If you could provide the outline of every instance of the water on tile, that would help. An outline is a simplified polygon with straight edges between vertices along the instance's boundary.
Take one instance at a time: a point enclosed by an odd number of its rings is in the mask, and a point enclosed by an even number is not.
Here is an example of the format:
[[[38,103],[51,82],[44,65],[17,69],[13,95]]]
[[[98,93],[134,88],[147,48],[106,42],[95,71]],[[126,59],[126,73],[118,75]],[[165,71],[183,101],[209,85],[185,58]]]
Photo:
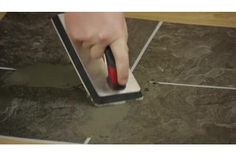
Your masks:
[[[0,65],[14,67],[18,70],[13,72],[0,71],[0,134],[51,140],[82,143],[88,137],[92,137],[91,143],[236,143],[235,125],[236,111],[235,105],[236,101],[236,91],[180,87],[162,86],[153,82],[160,81],[227,86],[236,86],[235,62],[236,58],[236,30],[232,28],[210,27],[165,23],[161,28],[151,43],[140,63],[134,71],[135,76],[141,86],[144,97],[142,101],[132,101],[122,105],[99,108],[95,107],[87,97],[85,90],[80,83],[50,22],[50,18],[57,13],[11,13],[6,15],[0,23],[0,36],[4,36],[0,41]],[[156,21],[148,21],[129,19],[128,24],[130,33],[129,40],[131,65],[152,31],[156,25]]]

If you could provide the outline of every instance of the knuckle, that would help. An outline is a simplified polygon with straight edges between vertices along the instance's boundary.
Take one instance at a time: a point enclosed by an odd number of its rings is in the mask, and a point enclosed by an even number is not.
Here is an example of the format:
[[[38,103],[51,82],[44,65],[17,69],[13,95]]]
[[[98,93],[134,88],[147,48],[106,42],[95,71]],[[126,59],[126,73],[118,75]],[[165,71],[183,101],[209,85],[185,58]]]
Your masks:
[[[90,33],[86,32],[81,36],[81,40],[86,41],[91,41],[92,39],[92,35]]]
[[[110,44],[108,43],[112,40],[110,35],[109,37],[109,34],[105,33],[100,33],[98,34],[98,38],[100,42],[101,43],[106,44]]]
[[[123,53],[119,55],[118,54],[117,58],[119,61],[119,62],[123,63],[124,62],[128,62],[129,59],[127,58],[129,58],[128,53]],[[128,52],[127,50],[126,52]],[[127,47],[127,49],[128,49],[128,48]],[[122,63],[122,65],[123,65],[123,64]]]

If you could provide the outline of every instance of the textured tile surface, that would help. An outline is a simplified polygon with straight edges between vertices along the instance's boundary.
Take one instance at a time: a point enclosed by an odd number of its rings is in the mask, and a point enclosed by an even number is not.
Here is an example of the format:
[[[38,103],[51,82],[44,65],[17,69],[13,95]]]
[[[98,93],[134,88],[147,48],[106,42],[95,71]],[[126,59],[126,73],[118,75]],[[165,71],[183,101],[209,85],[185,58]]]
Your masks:
[[[83,142],[86,137],[92,136],[91,143],[236,143],[236,91],[208,89],[199,89],[187,87],[174,87],[155,84],[155,81],[163,81],[183,83],[204,84],[226,86],[236,86],[236,30],[228,28],[208,27],[165,23],[155,37],[134,73],[143,90],[144,100],[139,102],[130,102],[124,105],[99,108],[94,107],[86,97],[86,93],[80,83],[49,20],[55,14],[8,14],[0,23],[0,65],[18,68],[16,72],[6,72],[0,71],[0,134],[14,136],[26,137],[60,141]],[[157,22],[128,19],[129,34],[130,60],[131,65],[155,26]]]
[[[137,79],[139,80],[143,90],[145,99],[142,103],[141,107],[135,110],[136,116],[148,122],[150,129],[146,129],[151,131],[148,137],[151,140],[148,142],[163,143],[236,143],[236,130],[235,126],[236,118],[236,114],[235,110],[236,104],[236,91],[209,89],[203,89],[188,87],[177,87],[155,84],[155,82],[160,81],[209,85],[228,86],[236,87],[236,29],[232,29],[174,24],[169,24],[165,23],[161,28],[157,35],[153,40],[148,50],[134,73]],[[153,135],[154,140],[149,136]]]

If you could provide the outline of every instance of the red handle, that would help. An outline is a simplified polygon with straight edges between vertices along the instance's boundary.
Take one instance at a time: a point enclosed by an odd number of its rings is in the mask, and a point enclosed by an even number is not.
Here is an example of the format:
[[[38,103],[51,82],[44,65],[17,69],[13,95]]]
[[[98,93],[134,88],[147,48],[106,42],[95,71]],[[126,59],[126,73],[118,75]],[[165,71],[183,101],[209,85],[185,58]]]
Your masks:
[[[117,90],[121,90],[125,88],[127,86],[125,85],[120,85],[118,82],[117,76],[117,72],[115,60],[110,47],[109,45],[108,47],[106,47],[105,51],[105,55],[107,66],[108,73],[107,80],[108,84],[112,89]]]

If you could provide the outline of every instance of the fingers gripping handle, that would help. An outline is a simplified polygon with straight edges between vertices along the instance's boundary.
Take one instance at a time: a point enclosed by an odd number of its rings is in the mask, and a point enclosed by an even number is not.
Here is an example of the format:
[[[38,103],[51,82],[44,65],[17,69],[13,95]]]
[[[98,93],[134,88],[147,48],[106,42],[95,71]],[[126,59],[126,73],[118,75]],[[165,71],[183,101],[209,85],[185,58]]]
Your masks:
[[[121,90],[125,88],[127,86],[125,85],[121,85],[118,83],[117,72],[115,60],[111,50],[110,46],[107,46],[105,50],[105,57],[107,65],[108,74],[107,79],[108,84],[112,89],[117,90]]]

